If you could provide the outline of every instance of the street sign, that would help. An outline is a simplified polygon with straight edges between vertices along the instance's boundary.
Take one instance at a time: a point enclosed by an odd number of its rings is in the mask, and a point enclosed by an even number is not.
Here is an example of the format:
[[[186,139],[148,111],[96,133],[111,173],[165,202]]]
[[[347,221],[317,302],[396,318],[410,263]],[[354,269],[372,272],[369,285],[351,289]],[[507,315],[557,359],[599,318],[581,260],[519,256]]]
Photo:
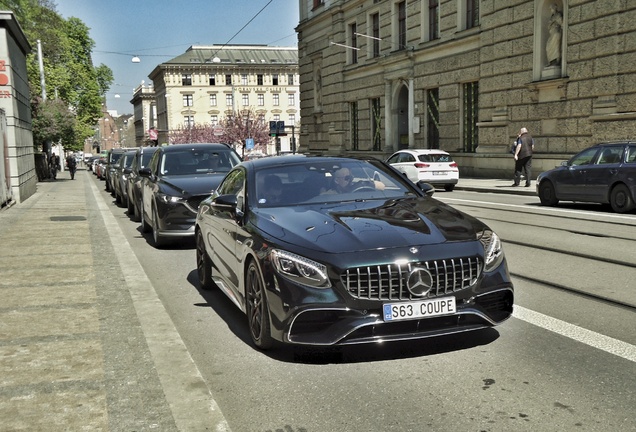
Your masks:
[[[219,136],[223,135],[223,128],[219,125],[215,125],[217,126],[214,126],[213,132],[215,136]]]
[[[148,132],[150,140],[158,140],[158,131],[154,128],[152,128],[148,130]]]
[[[246,149],[250,150],[254,148],[254,139],[252,138],[247,138],[245,141],[245,143]]]

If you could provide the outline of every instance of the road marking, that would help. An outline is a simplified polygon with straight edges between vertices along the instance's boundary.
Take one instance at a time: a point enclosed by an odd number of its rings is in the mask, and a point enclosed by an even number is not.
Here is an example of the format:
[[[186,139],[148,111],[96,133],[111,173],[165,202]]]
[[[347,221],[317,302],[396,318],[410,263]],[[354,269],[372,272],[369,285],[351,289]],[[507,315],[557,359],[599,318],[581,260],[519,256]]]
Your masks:
[[[488,205],[505,207],[518,208],[526,210],[538,210],[560,213],[565,213],[589,216],[594,216],[601,217],[605,219],[609,218],[618,219],[624,219],[632,221],[636,220],[633,216],[594,212],[548,207],[537,208],[526,205],[519,205],[484,201],[470,200],[444,197],[442,201],[452,201],[469,203],[474,204]]]
[[[580,327],[552,317],[515,305],[513,315],[516,318],[574,340],[631,361],[636,363],[636,346]]]

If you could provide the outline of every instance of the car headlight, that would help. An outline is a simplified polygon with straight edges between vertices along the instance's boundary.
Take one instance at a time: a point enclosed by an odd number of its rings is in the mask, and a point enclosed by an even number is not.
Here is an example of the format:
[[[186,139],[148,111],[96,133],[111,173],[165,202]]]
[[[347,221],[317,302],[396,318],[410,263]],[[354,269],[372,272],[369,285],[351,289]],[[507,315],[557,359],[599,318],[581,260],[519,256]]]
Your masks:
[[[485,259],[484,272],[490,272],[499,266],[503,260],[504,255],[500,239],[496,233],[491,230],[483,230],[479,239],[484,248],[484,255]]]
[[[177,196],[173,196],[161,193],[157,193],[157,198],[162,202],[166,204],[174,204],[179,202],[183,200],[182,198]]]
[[[271,260],[276,271],[282,276],[296,283],[318,288],[329,288],[331,283],[327,275],[327,268],[322,264],[298,255],[284,251],[275,249],[271,251]]]

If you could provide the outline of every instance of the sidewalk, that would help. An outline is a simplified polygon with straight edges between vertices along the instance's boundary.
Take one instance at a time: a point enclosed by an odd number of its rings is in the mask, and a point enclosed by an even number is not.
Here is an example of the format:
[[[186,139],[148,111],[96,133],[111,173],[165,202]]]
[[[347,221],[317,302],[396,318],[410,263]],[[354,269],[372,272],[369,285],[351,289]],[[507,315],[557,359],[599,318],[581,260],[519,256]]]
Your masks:
[[[500,193],[520,195],[526,195],[537,196],[536,189],[536,182],[533,180],[530,187],[524,187],[525,182],[522,180],[521,185],[517,187],[511,187],[513,182],[511,179],[507,180],[499,179],[483,179],[461,178],[461,176],[455,189],[458,190],[496,193]]]
[[[0,377],[0,429],[14,431],[100,430],[105,431],[229,431],[227,424],[153,288],[90,177],[90,172],[79,170],[72,181],[67,171],[59,173],[57,181],[38,183],[38,191],[25,202],[0,211]]]

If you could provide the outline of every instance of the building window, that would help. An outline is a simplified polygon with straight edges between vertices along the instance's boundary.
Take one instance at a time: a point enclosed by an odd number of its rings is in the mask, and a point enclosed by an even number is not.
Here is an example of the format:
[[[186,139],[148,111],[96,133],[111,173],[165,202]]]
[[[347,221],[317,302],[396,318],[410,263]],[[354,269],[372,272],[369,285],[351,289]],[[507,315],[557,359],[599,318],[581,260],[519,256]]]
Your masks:
[[[242,105],[245,106],[249,106],[249,94],[242,94]]]
[[[191,86],[192,84],[192,78],[190,74],[182,74],[182,85],[185,86]]]
[[[472,82],[463,84],[463,146],[464,152],[470,153],[474,153],[478,146],[478,132],[477,128],[478,112],[478,82]]]
[[[218,125],[218,116],[216,115],[211,115],[211,120],[210,122],[212,126],[214,126]]]
[[[358,102],[350,102],[349,106],[350,116],[350,130],[351,136],[350,134],[351,144],[351,150],[359,150],[359,136],[358,129],[359,125],[358,118]]]
[[[279,98],[279,94],[273,94],[273,105],[275,106],[279,106],[280,103]]]
[[[397,12],[397,49],[401,50],[406,48],[406,35],[407,29],[406,2],[402,1],[396,4]]]
[[[264,106],[264,94],[259,94],[261,93],[257,94],[257,100],[258,106]]]
[[[288,74],[288,85],[293,85],[294,83],[294,74]]]
[[[426,90],[427,115],[426,113],[427,123],[426,121],[427,129],[427,147],[431,149],[440,149],[439,118],[439,89],[437,88]]]
[[[225,84],[228,85],[232,85],[232,75],[230,74],[226,74],[225,77]]]
[[[373,151],[381,151],[381,112],[380,98],[372,98],[371,101],[371,123],[372,127],[371,134],[372,132]]]
[[[313,0],[313,9],[315,9],[323,5],[324,4],[324,0]]]
[[[226,106],[232,106],[233,108],[233,95],[231,94],[226,94]]]
[[[189,107],[193,106],[193,95],[191,94],[187,94],[183,95],[183,106],[185,107]]]
[[[184,127],[187,128],[192,128],[194,125],[194,116],[184,116]]]
[[[262,86],[264,82],[263,80],[263,76],[262,74],[258,74],[257,77],[257,85],[258,85]]]
[[[260,123],[261,124],[265,124],[265,118],[264,114],[259,114],[258,116],[258,120]]]
[[[215,75],[209,75],[209,85],[214,86],[216,85],[216,79]]]
[[[280,115],[278,114],[274,114],[273,116],[273,120],[276,121],[280,121]]]
[[[288,105],[291,106],[295,106],[295,94],[291,93],[289,93],[288,96]]]
[[[372,57],[379,57],[380,53],[380,19],[379,13],[371,14],[371,35]]]
[[[466,0],[466,29],[467,29],[479,26],[480,22],[479,21],[479,0]]]
[[[244,85],[248,85],[248,75],[246,74],[242,74],[241,77],[241,84]]]
[[[210,106],[217,106],[217,95],[215,94],[210,94]]]
[[[428,0],[428,40],[432,40],[439,39],[439,0]]]
[[[348,44],[350,48],[347,48],[348,55],[350,64],[356,64],[358,61],[357,34],[356,36],[357,31],[357,27],[356,23],[349,24]]]
[[[279,85],[279,81],[278,74],[273,74],[272,77],[272,85],[277,86]]]
[[[289,117],[289,121],[290,125],[295,125],[296,119],[296,115],[294,114],[290,114]]]

